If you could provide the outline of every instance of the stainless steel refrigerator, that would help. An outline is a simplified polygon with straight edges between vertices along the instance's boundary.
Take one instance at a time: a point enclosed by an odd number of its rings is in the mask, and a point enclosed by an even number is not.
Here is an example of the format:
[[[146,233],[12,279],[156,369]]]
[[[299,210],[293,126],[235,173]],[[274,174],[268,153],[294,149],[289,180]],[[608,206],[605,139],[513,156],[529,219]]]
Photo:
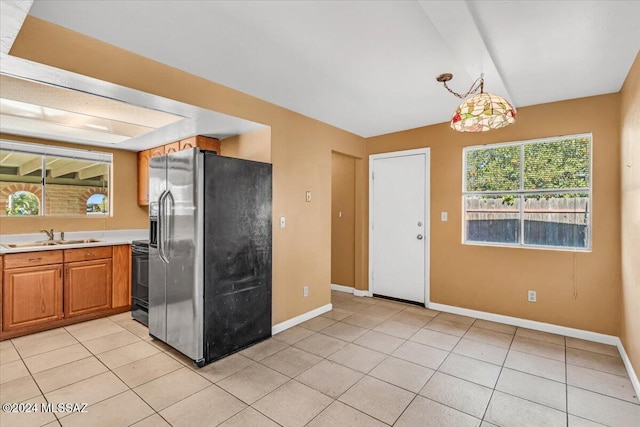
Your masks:
[[[236,352],[271,336],[271,293],[272,173],[270,164],[219,156],[214,152],[196,148],[151,158],[149,176],[150,220],[149,277],[149,333],[187,356],[200,366]]]

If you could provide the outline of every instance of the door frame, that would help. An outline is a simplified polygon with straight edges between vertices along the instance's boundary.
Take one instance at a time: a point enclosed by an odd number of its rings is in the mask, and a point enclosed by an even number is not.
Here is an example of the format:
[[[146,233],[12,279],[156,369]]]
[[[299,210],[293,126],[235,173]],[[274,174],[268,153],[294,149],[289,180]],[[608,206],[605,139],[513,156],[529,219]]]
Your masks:
[[[428,308],[430,301],[430,174],[430,147],[415,149],[383,153],[369,155],[369,211],[368,234],[369,239],[368,268],[368,296],[373,296],[372,275],[373,277],[373,253],[374,241],[372,229],[374,209],[373,190],[373,161],[388,158],[403,157],[420,154],[425,155],[425,205],[424,210],[425,216],[424,220],[425,252],[424,268],[425,288],[425,297],[424,306]]]

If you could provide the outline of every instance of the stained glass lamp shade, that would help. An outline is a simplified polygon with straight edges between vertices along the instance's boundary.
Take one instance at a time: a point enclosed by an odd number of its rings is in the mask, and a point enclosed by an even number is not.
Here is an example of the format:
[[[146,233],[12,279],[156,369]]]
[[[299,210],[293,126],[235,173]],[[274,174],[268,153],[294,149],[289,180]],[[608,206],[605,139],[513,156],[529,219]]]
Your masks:
[[[459,98],[463,99],[470,95],[475,94],[460,104],[451,120],[450,125],[452,129],[461,132],[481,132],[504,127],[515,122],[516,109],[502,96],[484,92],[484,80],[482,75],[474,82],[469,90],[465,94],[460,94],[450,89],[447,84],[454,76],[449,73],[445,73],[438,76],[436,80],[444,84],[445,88],[451,93]]]
[[[504,127],[515,122],[516,110],[510,103],[501,96],[483,92],[481,92],[462,102],[456,111],[450,123],[451,128],[460,132],[481,132]]]

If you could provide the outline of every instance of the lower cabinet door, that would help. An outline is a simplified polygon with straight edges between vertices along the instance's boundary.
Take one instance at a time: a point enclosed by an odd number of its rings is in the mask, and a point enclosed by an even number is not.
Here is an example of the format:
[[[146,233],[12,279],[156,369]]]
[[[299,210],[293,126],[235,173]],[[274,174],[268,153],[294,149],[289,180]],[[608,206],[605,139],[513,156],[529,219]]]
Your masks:
[[[65,264],[64,298],[64,314],[68,318],[104,310],[111,308],[112,290],[112,259],[99,259],[99,260],[75,262]]]
[[[63,300],[62,287],[62,264],[10,269],[4,271],[3,284],[3,331],[12,331],[58,320],[63,318],[62,304]]]

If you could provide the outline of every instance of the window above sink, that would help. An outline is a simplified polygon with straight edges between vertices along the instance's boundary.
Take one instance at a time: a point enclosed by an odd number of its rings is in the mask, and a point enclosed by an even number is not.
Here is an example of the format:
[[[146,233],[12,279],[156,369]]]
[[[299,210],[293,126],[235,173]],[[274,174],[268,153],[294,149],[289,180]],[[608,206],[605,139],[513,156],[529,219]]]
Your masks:
[[[2,140],[0,144],[0,217],[32,217],[36,216],[63,217],[111,216],[111,188],[112,154],[102,152],[67,148]]]

